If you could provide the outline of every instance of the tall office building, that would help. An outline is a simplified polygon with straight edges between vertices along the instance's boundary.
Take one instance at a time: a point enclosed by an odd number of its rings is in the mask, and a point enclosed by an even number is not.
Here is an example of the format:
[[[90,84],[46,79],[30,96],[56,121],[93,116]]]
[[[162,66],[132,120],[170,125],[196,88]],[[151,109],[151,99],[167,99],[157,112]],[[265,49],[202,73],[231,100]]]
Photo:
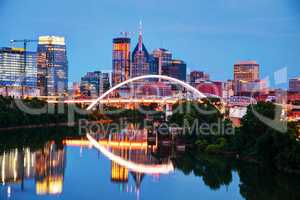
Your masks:
[[[152,56],[158,60],[157,63],[158,61],[158,74],[161,75],[162,73],[162,67],[169,64],[170,62],[171,64],[172,58],[172,53],[169,51],[163,48],[157,48],[159,49],[155,49],[152,53]]]
[[[149,59],[150,61],[150,56],[144,44],[143,45],[142,28],[141,23],[140,25],[139,32],[138,43],[135,48],[132,55],[131,75],[132,79],[134,77],[136,77],[149,74],[150,72],[150,66]]]
[[[299,92],[300,94],[300,77],[296,78],[294,78],[289,80],[289,91],[292,92]]]
[[[256,63],[256,61],[241,61],[241,62],[234,64],[234,80],[237,81],[241,80],[242,81],[254,81],[259,79],[259,64]]]
[[[0,48],[0,94],[6,96],[16,96],[14,97],[25,95],[33,95],[34,91],[32,90],[36,89],[37,79],[36,70],[37,72],[36,65],[36,52],[25,52],[23,48],[9,48]]]
[[[262,88],[262,84],[266,84],[261,82],[259,78],[259,63],[258,65],[256,61],[241,61],[241,62],[234,64],[234,87],[235,95],[240,95],[244,96],[245,94],[248,95],[253,92],[256,91],[260,90]]]
[[[162,66],[162,75],[164,75],[178,79],[182,81],[186,81],[186,75],[187,67],[185,62],[181,60],[172,60],[169,64],[165,65]]]
[[[110,85],[109,80],[109,74],[107,73],[103,73],[100,71],[97,71],[93,72],[89,72],[84,76],[81,79],[80,88],[80,92],[83,96],[90,97],[94,97],[94,98],[99,96],[109,89]]]
[[[64,37],[50,36],[40,36],[38,41],[37,58],[37,76],[38,80],[37,84],[42,96],[63,96],[67,94],[68,86],[68,66],[66,46]]]
[[[121,38],[117,38],[113,39],[113,44],[112,67],[113,65],[112,74],[112,84],[113,86],[125,81],[129,79],[130,77],[130,58],[131,54],[130,47],[130,38],[124,37],[119,37]]]

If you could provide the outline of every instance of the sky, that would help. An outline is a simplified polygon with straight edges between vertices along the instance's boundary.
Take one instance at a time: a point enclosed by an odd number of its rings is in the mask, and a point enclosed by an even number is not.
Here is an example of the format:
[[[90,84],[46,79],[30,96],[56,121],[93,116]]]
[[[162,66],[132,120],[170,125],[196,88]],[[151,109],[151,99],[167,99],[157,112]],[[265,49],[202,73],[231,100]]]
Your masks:
[[[132,51],[136,44],[139,21],[143,20],[143,31],[144,43],[148,51],[161,47],[168,49],[173,53],[174,58],[183,59],[187,64],[188,70],[201,70],[210,74],[212,80],[225,80],[233,78],[233,64],[242,60],[256,60],[261,66],[261,79],[269,76],[269,80],[276,86],[273,81],[275,72],[286,67],[288,78],[300,76],[300,0],[294,0],[168,0],[87,0],[83,1],[63,0],[0,0],[0,47],[9,46],[10,39],[35,39],[40,35],[55,35],[64,36],[66,40],[69,65],[69,81],[77,81],[88,71],[101,70],[106,72],[112,70],[112,39],[120,35],[121,31],[136,32],[132,36]],[[31,44],[31,49],[36,51],[36,44]]]

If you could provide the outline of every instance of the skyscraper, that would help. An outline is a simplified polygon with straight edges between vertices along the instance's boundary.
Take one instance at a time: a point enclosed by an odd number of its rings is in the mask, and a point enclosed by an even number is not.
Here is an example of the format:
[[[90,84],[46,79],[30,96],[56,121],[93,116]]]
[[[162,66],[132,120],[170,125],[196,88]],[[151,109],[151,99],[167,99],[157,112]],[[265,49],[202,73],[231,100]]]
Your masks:
[[[234,80],[237,81],[241,80],[242,81],[254,81],[259,79],[259,64],[256,63],[256,61],[241,61],[241,62],[234,64]]]
[[[114,38],[113,40],[112,67],[113,65],[112,74],[112,84],[113,86],[124,81],[129,79],[130,77],[130,58],[131,54],[130,47],[130,38],[124,37]]]
[[[178,79],[184,81],[186,81],[186,73],[187,69],[186,64],[184,61],[180,60],[172,60],[169,64],[165,65],[162,66],[162,75],[164,75]]]
[[[235,64],[234,65],[234,85],[235,95],[245,95],[241,93],[247,93],[249,94],[253,91],[248,91],[248,89],[253,88],[260,88],[259,73],[259,63],[258,65],[256,61],[242,61]]]
[[[159,49],[155,49],[152,53],[152,55],[153,57],[158,59],[158,74],[161,75],[162,73],[162,67],[169,64],[170,62],[171,64],[172,58],[172,53],[169,51],[163,48],[157,48]]]
[[[109,89],[110,85],[109,80],[109,74],[107,73],[103,73],[100,71],[96,71],[94,72],[89,72],[84,76],[81,78],[80,89],[82,95],[89,97],[94,97],[94,98],[99,96]]]
[[[62,96],[66,95],[68,88],[68,65],[66,48],[65,41],[64,37],[50,36],[40,36],[39,39],[37,53],[37,67],[38,87],[40,90],[42,96]]]
[[[142,24],[140,24],[139,32],[138,43],[135,48],[132,55],[131,75],[132,79],[134,77],[136,77],[149,74],[150,72],[150,66],[149,59],[150,61],[150,56],[146,48],[143,43],[142,30]]]
[[[23,48],[5,48],[0,48],[0,94],[7,96],[7,95],[14,96],[22,96],[23,94],[30,95],[32,89],[36,89],[37,79],[36,70],[37,72],[36,65],[36,52],[27,52],[25,53]],[[26,65],[24,57],[26,54]]]

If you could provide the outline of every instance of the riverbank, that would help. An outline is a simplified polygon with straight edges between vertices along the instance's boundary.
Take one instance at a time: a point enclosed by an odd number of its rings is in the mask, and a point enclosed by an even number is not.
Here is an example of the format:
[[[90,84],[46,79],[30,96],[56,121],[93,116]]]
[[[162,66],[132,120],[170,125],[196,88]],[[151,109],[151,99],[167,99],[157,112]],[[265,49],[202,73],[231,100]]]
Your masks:
[[[23,129],[28,129],[43,128],[60,127],[73,127],[80,124],[78,123],[80,122],[64,122],[60,123],[54,123],[46,124],[32,125],[16,126],[14,127],[0,128],[0,133],[4,131],[18,130]],[[90,121],[88,122],[93,123],[106,124],[112,122],[112,120],[97,120],[95,121]]]

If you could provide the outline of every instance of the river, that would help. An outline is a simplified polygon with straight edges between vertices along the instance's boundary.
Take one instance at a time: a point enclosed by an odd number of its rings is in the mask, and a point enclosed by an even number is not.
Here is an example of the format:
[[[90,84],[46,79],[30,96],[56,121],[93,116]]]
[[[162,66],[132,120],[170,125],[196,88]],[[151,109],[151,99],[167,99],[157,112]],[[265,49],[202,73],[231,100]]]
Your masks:
[[[98,145],[94,145],[84,136],[78,136],[72,133],[72,130],[50,128],[52,129],[40,129],[0,133],[0,200],[56,200],[109,199],[113,200],[124,199],[166,199],[170,200],[185,199],[247,199],[251,200],[280,199],[295,200],[300,198],[300,177],[292,176],[271,171],[267,168],[221,156],[215,156],[186,151],[178,151],[167,144],[159,144],[155,142],[149,142],[147,138],[147,131],[141,130],[134,132],[122,131],[107,138],[96,138]]]

